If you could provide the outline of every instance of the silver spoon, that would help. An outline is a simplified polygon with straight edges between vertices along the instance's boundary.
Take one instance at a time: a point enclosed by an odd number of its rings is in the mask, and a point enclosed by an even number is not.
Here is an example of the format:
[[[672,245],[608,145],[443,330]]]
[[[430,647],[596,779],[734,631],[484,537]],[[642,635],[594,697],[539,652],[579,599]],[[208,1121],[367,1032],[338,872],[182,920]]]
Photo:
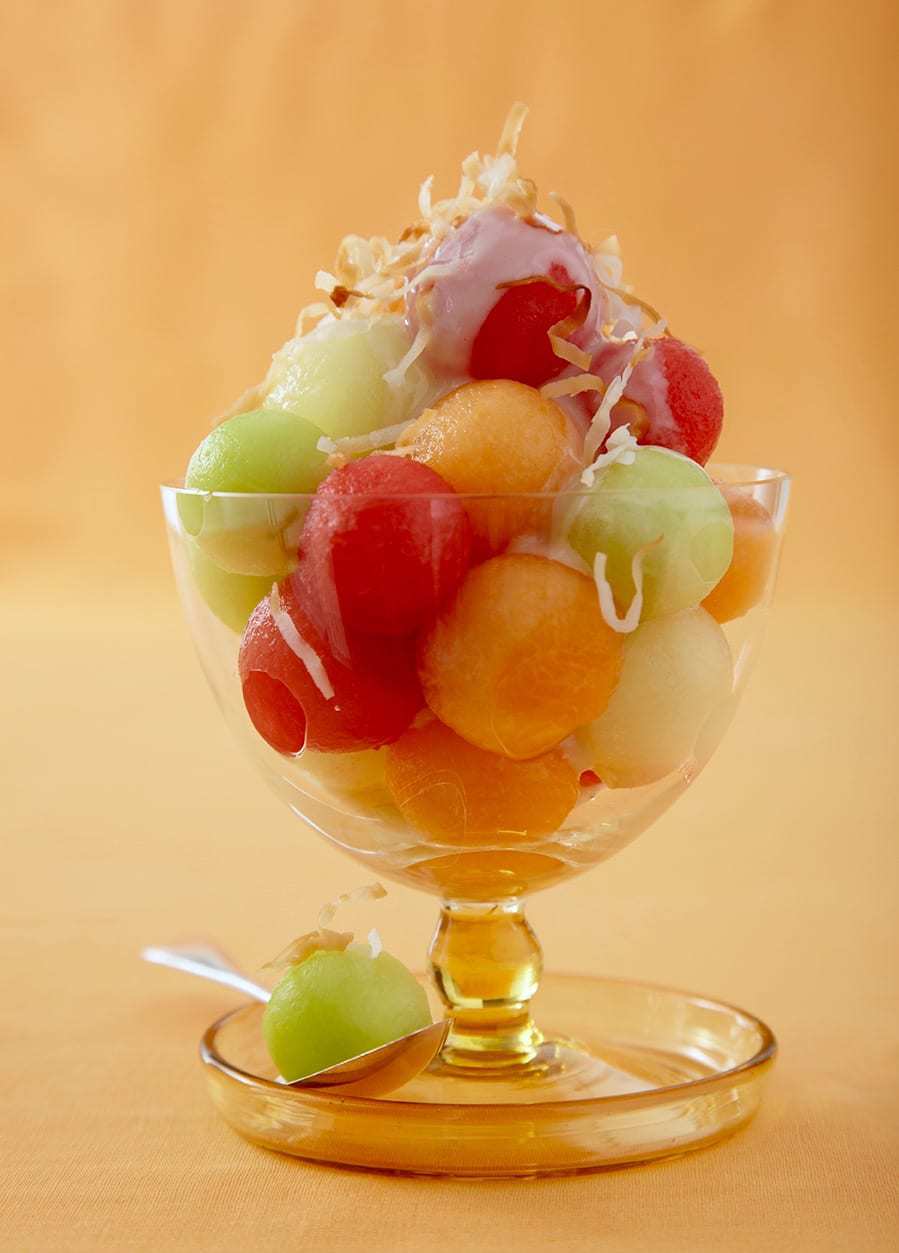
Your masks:
[[[423,1071],[437,1055],[446,1040],[450,1023],[444,1020],[283,1086],[297,1088],[328,1088],[337,1095],[382,1095],[397,1089]],[[141,950],[141,956],[145,961],[175,969],[231,987],[260,1002],[267,1003],[271,996],[270,990],[256,983],[238,970],[222,952],[211,945],[196,944],[177,947],[150,946]]]

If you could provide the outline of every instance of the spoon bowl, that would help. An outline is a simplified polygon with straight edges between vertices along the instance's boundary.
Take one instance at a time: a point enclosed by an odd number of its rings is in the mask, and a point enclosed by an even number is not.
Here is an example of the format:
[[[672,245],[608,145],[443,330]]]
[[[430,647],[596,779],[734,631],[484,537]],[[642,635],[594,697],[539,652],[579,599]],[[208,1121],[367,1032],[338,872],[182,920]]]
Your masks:
[[[286,1088],[326,1088],[334,1095],[371,1096],[382,1095],[396,1090],[427,1068],[442,1048],[449,1030],[449,1020],[443,1020],[292,1082],[281,1081]],[[164,966],[231,987],[260,1002],[267,1003],[272,992],[242,973],[221,950],[207,943],[179,946],[147,946],[141,952],[141,958],[150,963]]]

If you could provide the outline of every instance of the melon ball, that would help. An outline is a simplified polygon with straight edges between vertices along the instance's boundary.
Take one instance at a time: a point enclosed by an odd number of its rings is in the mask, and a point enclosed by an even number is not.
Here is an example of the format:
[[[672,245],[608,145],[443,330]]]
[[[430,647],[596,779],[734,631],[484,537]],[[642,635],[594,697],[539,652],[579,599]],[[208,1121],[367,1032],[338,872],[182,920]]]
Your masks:
[[[665,618],[645,622],[625,639],[623,664],[618,684],[603,714],[576,734],[579,746],[604,784],[612,788],[637,787],[656,781],[689,761],[699,737],[711,717],[729,702],[733,681],[732,661],[728,643],[720,627],[703,608],[693,608]]]
[[[335,603],[347,628],[365,633],[394,636],[409,635],[430,620],[457,589],[469,565],[473,529],[465,509],[445,480],[425,465],[394,456],[374,454],[335,470],[318,490],[310,508],[301,538],[304,572],[312,591],[322,603]]]
[[[425,992],[412,973],[397,959],[384,951],[374,958],[366,947],[353,945],[345,951],[317,950],[289,969],[274,990],[263,1014],[262,1028],[267,1048],[281,1076],[290,1083],[352,1058],[428,1026],[432,1021]]]
[[[611,587],[619,613],[625,613],[636,592],[632,571],[633,559],[642,548],[643,620],[672,614],[701,602],[722,578],[733,557],[734,529],[730,511],[720,490],[696,462],[664,448],[640,447],[635,451],[633,463],[615,462],[599,470],[592,488],[577,505],[569,522],[568,540],[574,550],[593,568],[597,552],[606,555],[605,575]]]
[[[455,599],[420,642],[419,671],[426,700],[436,715],[470,744],[516,760],[540,756],[604,709],[618,680],[623,638],[608,626],[601,614],[593,580],[565,565],[533,554],[510,554],[496,557],[471,570]]]
[[[415,460],[435,470],[458,494],[488,495],[495,499],[464,501],[482,548],[497,552],[516,534],[545,530],[551,513],[551,502],[521,498],[521,494],[552,493],[571,477],[579,465],[574,450],[574,433],[562,408],[529,386],[506,379],[468,383],[449,393],[412,423],[398,440],[398,447],[410,449]]]
[[[422,362],[414,362],[401,379],[392,384],[384,377],[398,365],[410,347],[410,337],[400,318],[327,320],[307,334],[289,341],[275,356],[264,386],[265,404],[298,415],[332,438],[362,435],[403,421],[428,395],[433,384]]]
[[[213,614],[234,632],[242,633],[251,614],[258,603],[270,590],[272,580],[264,576],[235,574],[219,567],[193,542],[187,542],[186,547],[189,569],[198,591]]]
[[[320,752],[353,752],[390,743],[407,728],[423,704],[416,674],[412,644],[408,641],[343,635],[340,656],[315,621],[321,618],[300,578],[284,581],[277,589],[277,603],[271,595],[260,602],[250,619],[241,644],[238,666],[244,705],[256,731],[273,749],[293,757],[307,747]]]
[[[723,487],[722,491],[730,508],[734,526],[734,547],[732,560],[722,579],[704,600],[703,605],[718,622],[724,623],[743,616],[763,599],[770,585],[777,554],[777,534],[771,517],[765,506],[746,493],[736,488]]]
[[[580,794],[577,773],[561,751],[556,750],[526,761],[518,761],[476,748],[436,719],[424,726],[411,729],[385,751],[387,784],[400,811],[412,827],[441,842],[471,846],[490,845],[555,833],[576,803]]]
[[[653,342],[644,358],[637,363],[628,381],[622,398],[611,410],[611,430],[626,423],[639,444],[666,447],[705,465],[714,450],[723,425],[724,408],[721,390],[707,363],[697,350],[675,337],[666,335]],[[607,385],[622,371],[633,353],[632,344],[604,344],[594,357],[591,368]],[[583,399],[586,407],[591,410],[599,403],[594,392]]]
[[[329,470],[324,455],[317,447],[321,431],[296,415],[269,409],[259,409],[226,420],[209,433],[192,455],[185,475],[185,486],[193,491],[179,493],[178,508],[184,529],[216,564],[234,573],[280,577],[296,564],[297,522],[304,510],[302,501],[274,498],[281,494],[300,495],[313,492]]]

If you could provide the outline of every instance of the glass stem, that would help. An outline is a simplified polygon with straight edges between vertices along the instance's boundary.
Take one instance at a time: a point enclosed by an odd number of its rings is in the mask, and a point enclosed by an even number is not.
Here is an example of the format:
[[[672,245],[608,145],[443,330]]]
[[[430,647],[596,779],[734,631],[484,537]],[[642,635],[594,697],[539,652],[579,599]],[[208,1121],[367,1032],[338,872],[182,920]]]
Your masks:
[[[530,1017],[529,1003],[538,987],[542,969],[542,950],[518,900],[496,903],[445,902],[429,952],[432,973],[439,992],[452,1017],[452,1027],[441,1059],[447,1065],[479,1068],[522,1066],[534,1059],[543,1037]]]

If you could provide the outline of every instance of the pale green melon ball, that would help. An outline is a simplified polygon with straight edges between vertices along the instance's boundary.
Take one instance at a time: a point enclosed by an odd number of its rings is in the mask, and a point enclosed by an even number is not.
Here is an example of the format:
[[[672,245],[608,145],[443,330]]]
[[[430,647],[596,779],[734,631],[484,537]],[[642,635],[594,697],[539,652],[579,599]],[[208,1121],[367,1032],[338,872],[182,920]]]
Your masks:
[[[402,382],[390,387],[383,376],[400,362],[410,347],[409,336],[400,318],[371,321],[364,319],[324,323],[308,334],[290,341],[275,355],[265,386],[265,403],[301,416],[332,438],[360,435],[410,419],[416,406],[422,404],[430,388],[428,375],[419,360],[409,367]]]
[[[292,1082],[430,1025],[431,1019],[426,994],[411,972],[397,959],[384,951],[373,959],[364,948],[354,946],[345,951],[318,950],[288,970],[274,990],[263,1016],[263,1034],[272,1059],[282,1077]]]
[[[588,496],[578,507],[568,531],[568,543],[592,568],[597,551],[607,555],[606,575],[620,613],[625,611],[633,597],[632,559],[639,549],[658,540],[643,556],[643,620],[663,616],[700,603],[724,575],[731,562],[733,550],[733,521],[725,498],[700,465],[685,456],[652,445],[637,448],[633,464],[614,463],[600,471]]]
[[[296,765],[326,788],[339,794],[360,795],[376,792],[387,792],[385,769],[386,750],[370,749],[344,753],[331,753],[319,752],[306,748],[296,760]]]
[[[577,740],[591,766],[605,784],[613,788],[641,786],[656,781],[690,761],[696,745],[710,720],[730,705],[733,679],[731,652],[722,629],[704,609],[696,608],[644,623],[625,639],[623,664],[618,684],[603,714],[577,733]]]
[[[236,574],[225,570],[218,566],[193,542],[188,542],[186,548],[191,575],[201,596],[214,615],[235,632],[242,633],[254,608],[271,591],[272,579],[265,576]]]
[[[326,456],[317,446],[322,432],[300,416],[272,409],[259,409],[230,418],[218,426],[199,444],[188,465],[184,484],[198,494],[180,493],[178,500],[179,515],[186,530],[214,562],[230,572],[280,577],[296,563],[296,542],[302,510],[301,502],[205,495],[211,493],[311,494],[328,472]]]

